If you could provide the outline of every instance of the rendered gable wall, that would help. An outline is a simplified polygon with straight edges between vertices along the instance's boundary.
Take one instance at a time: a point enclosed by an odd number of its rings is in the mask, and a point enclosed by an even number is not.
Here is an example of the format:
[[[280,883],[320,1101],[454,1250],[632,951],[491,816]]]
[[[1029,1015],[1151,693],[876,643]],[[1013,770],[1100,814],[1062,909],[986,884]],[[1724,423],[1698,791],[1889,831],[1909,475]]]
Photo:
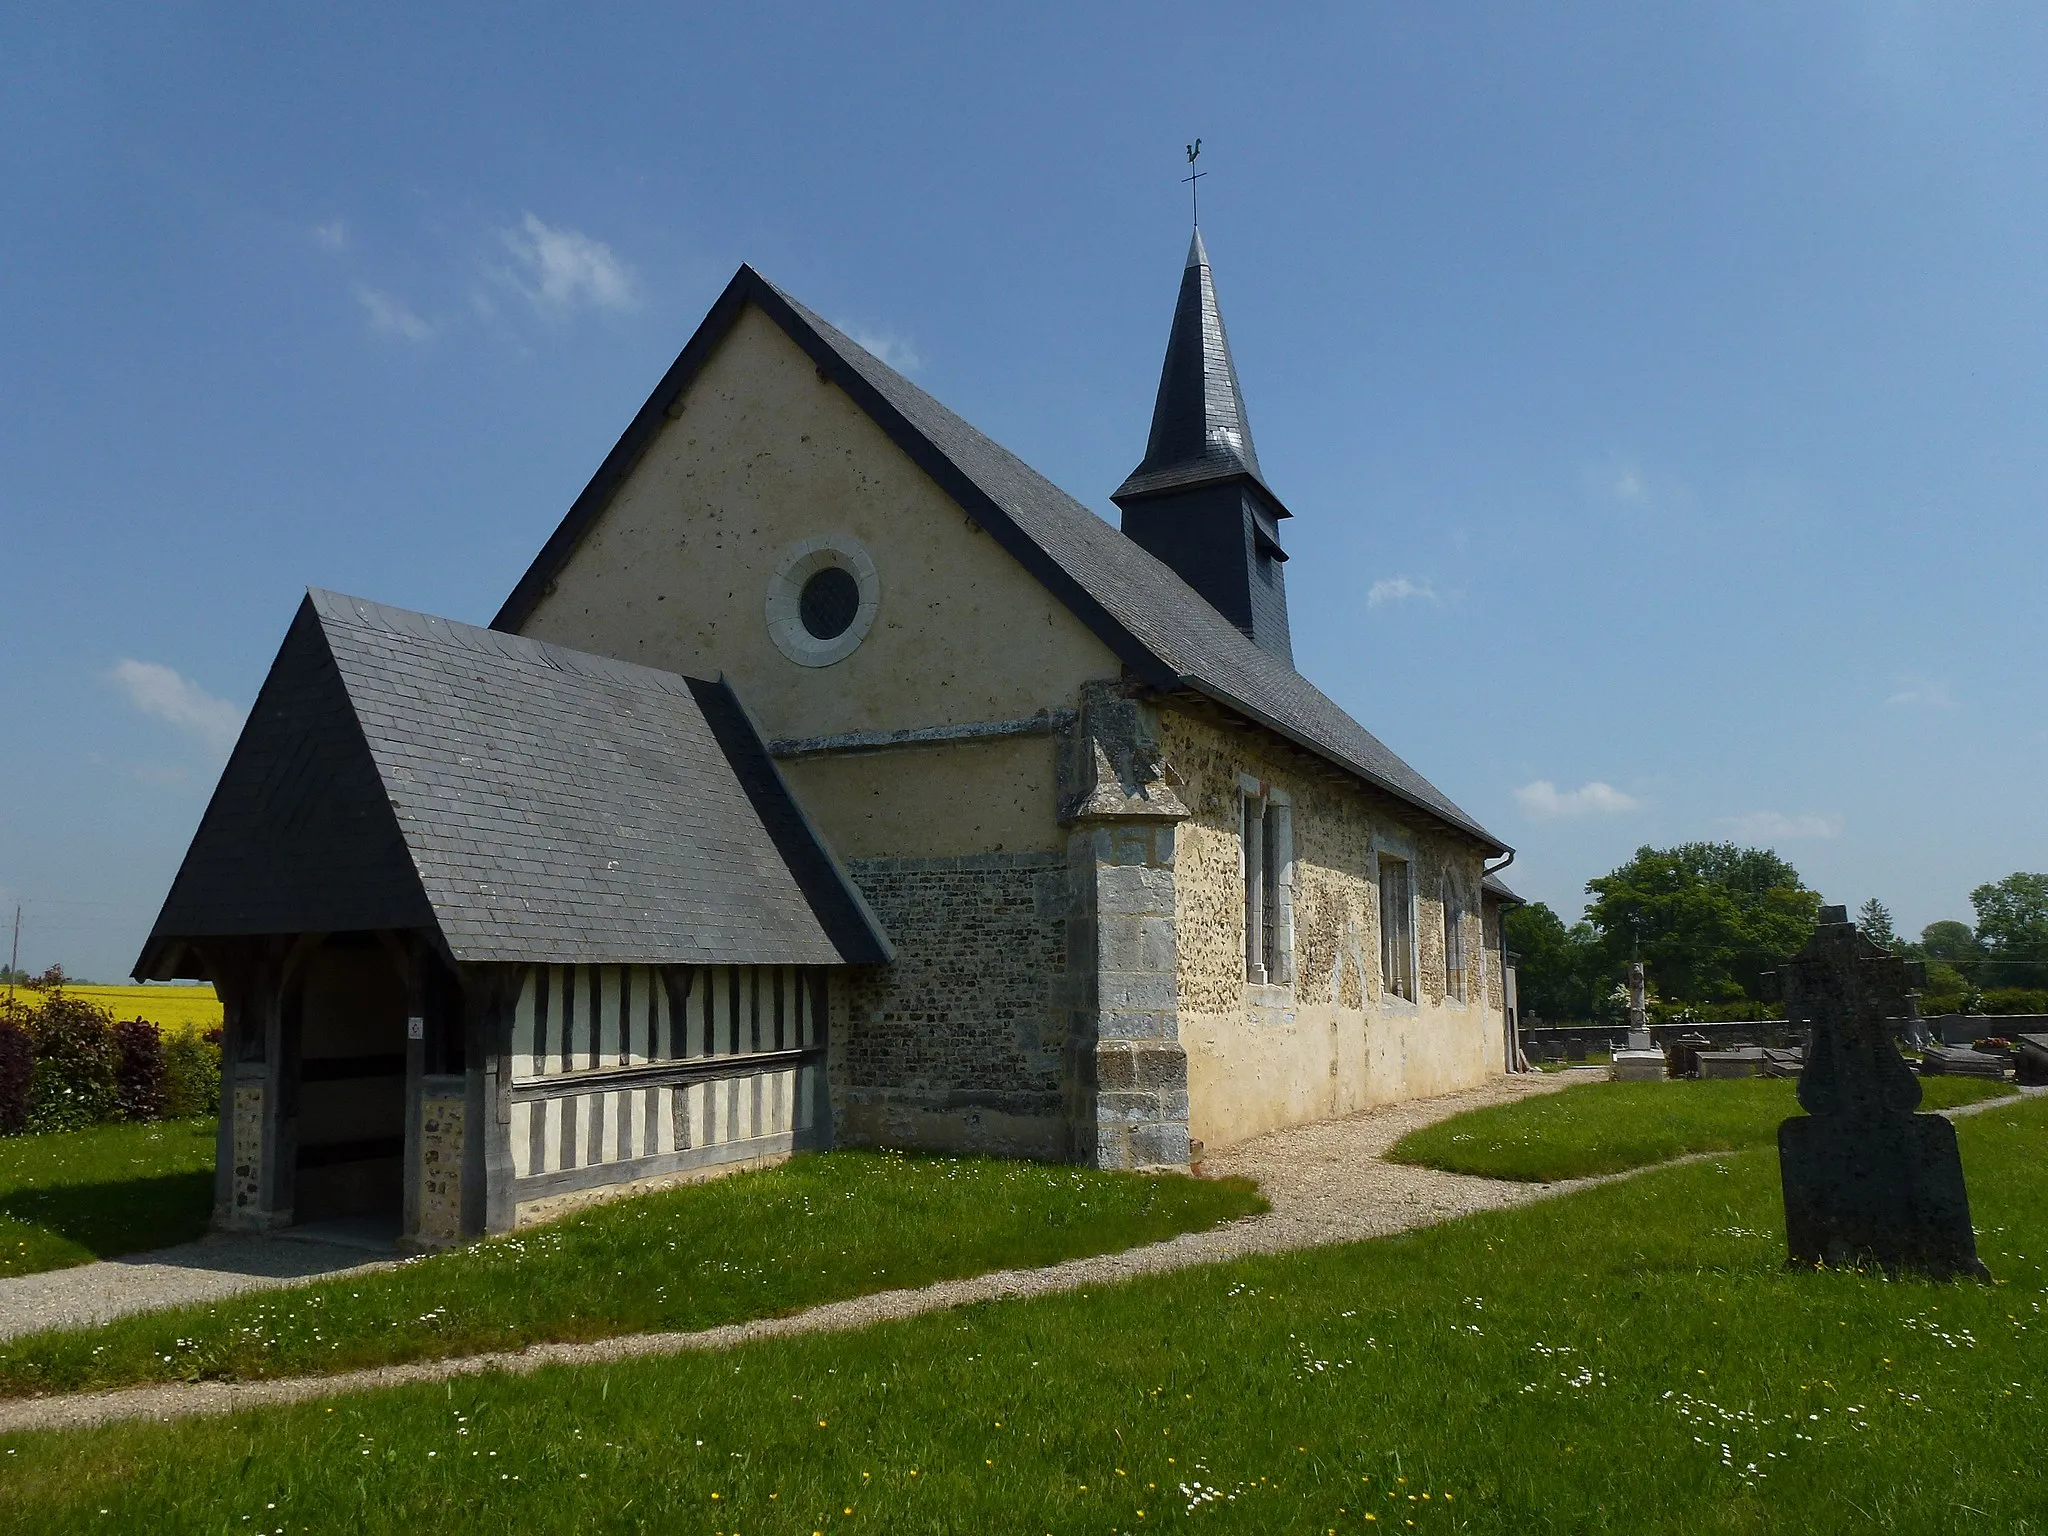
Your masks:
[[[686,394],[680,415],[659,435],[523,628],[536,637],[693,675],[727,674],[770,739],[1012,720],[1071,707],[1083,680],[1118,674],[1116,657],[926,476],[758,308],[748,305]],[[930,855],[1062,846],[1053,819],[1050,738],[1028,737],[977,746],[790,764],[787,776],[842,857]],[[875,627],[851,657],[826,668],[803,668],[783,657],[766,632],[765,593],[778,559],[797,540],[833,532],[853,535],[877,565],[882,595]]]

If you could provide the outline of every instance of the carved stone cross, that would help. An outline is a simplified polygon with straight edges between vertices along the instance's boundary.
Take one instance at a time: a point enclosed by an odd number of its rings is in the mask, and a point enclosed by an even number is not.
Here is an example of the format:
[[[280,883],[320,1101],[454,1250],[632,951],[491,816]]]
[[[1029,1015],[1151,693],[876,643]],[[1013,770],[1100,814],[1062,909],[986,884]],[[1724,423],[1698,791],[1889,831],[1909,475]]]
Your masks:
[[[1946,1118],[1917,1114],[1921,1085],[1892,1042],[1889,1019],[1914,1016],[1912,967],[1860,934],[1842,907],[1823,907],[1814,939],[1784,966],[1780,979],[1788,1020],[1807,1025],[1808,1043],[1798,1094],[1806,1113],[1781,1123],[1779,1141],[1789,1255],[1793,1265],[1903,1268],[1940,1277],[1989,1276],[1977,1256],[1956,1135]]]

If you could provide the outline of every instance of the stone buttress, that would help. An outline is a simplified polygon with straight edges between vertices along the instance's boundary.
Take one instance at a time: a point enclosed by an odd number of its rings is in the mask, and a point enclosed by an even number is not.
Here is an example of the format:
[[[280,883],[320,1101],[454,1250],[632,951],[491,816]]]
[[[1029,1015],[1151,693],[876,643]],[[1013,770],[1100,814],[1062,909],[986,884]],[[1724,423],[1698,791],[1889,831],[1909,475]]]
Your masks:
[[[1060,817],[1068,836],[1069,908],[1067,926],[1070,1014],[1062,1076],[1071,1156],[1099,1168],[1188,1168],[1190,1161],[1187,1059],[1179,1038],[1175,930],[1174,862],[1176,826],[1189,815],[1159,754],[1155,724],[1146,709],[1113,684],[1090,683],[1061,756]]]

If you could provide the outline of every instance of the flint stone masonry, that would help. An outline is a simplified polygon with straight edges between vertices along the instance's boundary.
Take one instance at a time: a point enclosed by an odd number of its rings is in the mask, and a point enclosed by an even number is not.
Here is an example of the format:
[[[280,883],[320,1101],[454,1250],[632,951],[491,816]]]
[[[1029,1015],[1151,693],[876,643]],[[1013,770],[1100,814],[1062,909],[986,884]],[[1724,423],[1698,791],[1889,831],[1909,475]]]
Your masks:
[[[421,1188],[417,1240],[425,1246],[446,1246],[462,1239],[462,1170],[467,1106],[463,1097],[430,1095],[422,1098],[420,1147],[421,1161]]]
[[[893,966],[855,970],[845,986],[844,1024],[832,1032],[831,1071],[839,1143],[853,1145],[914,1145],[1043,1157],[1061,1155],[1061,1053],[1065,1040],[1066,913],[1068,898],[1065,859],[1056,851],[849,861],[849,871],[898,949]]]
[[[1380,1103],[1458,1090],[1504,1070],[1503,1000],[1496,927],[1483,921],[1480,852],[1352,781],[1340,779],[1268,735],[1175,696],[1158,707],[1159,745],[1190,815],[1177,829],[1174,867],[1179,1038],[1189,1057],[1195,1136],[1214,1151],[1279,1127],[1350,1114]],[[1247,980],[1243,800],[1251,785],[1285,798],[1291,813],[1292,978],[1280,986]],[[1385,852],[1409,861],[1415,898],[1418,1003],[1389,999],[1381,976],[1379,858]],[[1442,893],[1454,892],[1463,915],[1469,1001],[1446,999]]]
[[[233,1089],[232,1159],[227,1206],[221,1224],[229,1229],[265,1225],[261,1210],[262,1188],[263,1107],[264,1093],[262,1082],[237,1082]]]

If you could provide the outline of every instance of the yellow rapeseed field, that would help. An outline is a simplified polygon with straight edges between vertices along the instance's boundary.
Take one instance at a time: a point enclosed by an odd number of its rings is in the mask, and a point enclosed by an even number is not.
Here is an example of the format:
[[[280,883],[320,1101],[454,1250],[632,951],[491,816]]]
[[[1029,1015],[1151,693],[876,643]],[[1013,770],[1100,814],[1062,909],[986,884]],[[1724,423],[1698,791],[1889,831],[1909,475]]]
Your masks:
[[[189,986],[92,985],[74,984],[65,986],[66,994],[91,1002],[109,1011],[116,1020],[140,1018],[158,1024],[167,1037],[204,1034],[223,1025],[223,1008],[211,985]],[[32,1010],[40,1006],[42,994],[26,987],[15,988],[16,1002]],[[0,987],[0,997],[5,997],[4,987]]]

